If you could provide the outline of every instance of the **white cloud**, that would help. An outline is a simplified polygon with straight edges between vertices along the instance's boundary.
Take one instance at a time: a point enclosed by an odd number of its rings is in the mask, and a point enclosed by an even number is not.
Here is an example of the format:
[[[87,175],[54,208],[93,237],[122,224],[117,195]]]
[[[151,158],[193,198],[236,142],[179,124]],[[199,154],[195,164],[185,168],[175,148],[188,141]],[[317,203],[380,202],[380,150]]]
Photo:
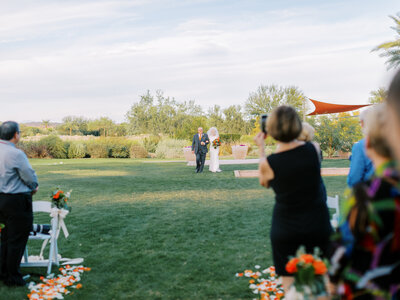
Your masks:
[[[381,58],[369,51],[379,43],[392,38],[391,21],[386,15],[362,16],[332,21],[310,18],[321,12],[314,8],[301,10],[288,9],[249,13],[230,17],[225,15],[220,18],[205,15],[184,17],[156,22],[146,22],[148,15],[138,9],[149,6],[140,1],[107,1],[75,4],[58,4],[33,7],[21,12],[0,12],[0,46],[0,80],[0,91],[4,109],[0,111],[0,119],[33,120],[49,119],[56,121],[67,115],[84,115],[88,117],[107,115],[118,121],[123,121],[126,112],[135,100],[148,89],[152,90],[161,89],[168,95],[182,101],[192,99],[206,107],[216,104],[223,106],[234,104],[243,104],[249,93],[255,90],[259,84],[298,85],[309,97],[340,103],[361,103],[367,100],[369,91],[387,83],[389,78]],[[66,27],[69,35],[64,38],[56,35],[65,32]],[[116,27],[107,28],[104,24]]]

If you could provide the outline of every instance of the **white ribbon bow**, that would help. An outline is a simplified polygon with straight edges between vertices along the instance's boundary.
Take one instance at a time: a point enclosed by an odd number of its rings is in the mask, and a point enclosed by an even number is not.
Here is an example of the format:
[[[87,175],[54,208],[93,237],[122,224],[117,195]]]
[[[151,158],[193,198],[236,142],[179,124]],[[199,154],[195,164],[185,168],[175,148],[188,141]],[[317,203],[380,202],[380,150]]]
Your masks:
[[[53,219],[54,218],[58,216],[59,221],[58,223],[59,225],[57,229],[57,238],[58,238],[60,230],[60,228],[61,228],[64,234],[64,235],[66,239],[69,235],[69,233],[65,224],[64,220],[67,215],[68,215],[69,211],[64,209],[59,209],[55,207],[51,209],[50,215]]]

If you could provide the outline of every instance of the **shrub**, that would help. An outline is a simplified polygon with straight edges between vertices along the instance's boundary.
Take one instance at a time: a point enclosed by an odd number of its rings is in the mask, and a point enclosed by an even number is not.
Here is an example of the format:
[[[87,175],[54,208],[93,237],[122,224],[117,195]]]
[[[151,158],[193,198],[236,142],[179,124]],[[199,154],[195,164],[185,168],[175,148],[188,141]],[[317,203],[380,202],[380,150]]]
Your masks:
[[[49,155],[53,158],[62,159],[67,157],[67,152],[64,143],[58,136],[54,135],[50,135],[39,140],[39,141],[38,145],[42,147],[44,146],[46,149]]]
[[[112,144],[111,146],[110,144],[110,157],[117,158],[128,158],[130,157],[130,153],[129,146],[127,145],[116,144]]]
[[[253,135],[242,135],[240,139],[240,143],[245,144],[253,144],[253,145],[255,144],[254,139],[255,136]]]
[[[148,156],[148,151],[142,146],[138,144],[133,144],[130,149],[130,158],[147,158]]]
[[[221,146],[220,147],[220,155],[223,156],[228,155],[232,155],[232,147],[231,149],[232,144],[230,143],[222,142]]]
[[[151,136],[142,140],[142,144],[146,151],[150,153],[155,153],[157,148],[157,146],[161,139],[159,136],[155,135]]]
[[[40,146],[38,142],[22,142],[18,143],[18,148],[25,152],[28,158],[48,158],[50,157],[49,153],[48,153],[45,145],[41,145]]]
[[[166,140],[162,140],[158,143],[157,148],[155,153],[157,158],[182,158],[184,157],[182,148],[188,145],[188,141],[187,140],[165,139]]]
[[[220,134],[220,138],[222,143],[235,143],[240,141],[241,135],[239,134]]]
[[[84,158],[86,155],[87,149],[86,151],[86,146],[82,143],[71,143],[68,149],[68,158]]]
[[[91,158],[108,158],[110,153],[110,150],[108,146],[104,143],[100,143],[96,141],[97,142],[91,142],[87,144],[87,151]]]

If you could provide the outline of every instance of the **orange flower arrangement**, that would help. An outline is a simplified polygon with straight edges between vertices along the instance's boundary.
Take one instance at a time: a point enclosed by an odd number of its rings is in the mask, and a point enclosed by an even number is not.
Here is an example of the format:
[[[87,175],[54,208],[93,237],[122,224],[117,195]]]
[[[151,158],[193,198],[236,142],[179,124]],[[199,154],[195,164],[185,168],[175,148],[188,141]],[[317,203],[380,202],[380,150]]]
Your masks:
[[[221,146],[221,142],[219,137],[215,139],[214,139],[212,143],[212,144],[215,149],[220,146]]]
[[[315,295],[319,295],[325,292],[324,276],[328,271],[326,263],[320,258],[319,254],[319,250],[320,249],[316,248],[313,255],[305,253],[305,249],[302,245],[297,252],[296,257],[291,258],[287,264],[285,268],[288,273],[293,274],[295,278],[294,285],[298,292],[304,293],[305,287],[309,290]]]
[[[71,191],[70,191],[66,193],[58,188],[57,189],[57,190],[52,192],[51,196],[52,206],[61,209],[63,209],[71,211],[71,207],[67,205],[68,200],[70,196]]]

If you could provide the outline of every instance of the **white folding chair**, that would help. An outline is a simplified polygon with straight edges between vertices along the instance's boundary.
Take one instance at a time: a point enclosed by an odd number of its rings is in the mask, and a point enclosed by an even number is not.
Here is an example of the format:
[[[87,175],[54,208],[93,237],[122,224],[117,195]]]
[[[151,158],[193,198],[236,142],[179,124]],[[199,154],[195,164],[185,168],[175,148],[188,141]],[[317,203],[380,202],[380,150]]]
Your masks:
[[[327,205],[329,209],[334,209],[335,211],[335,212],[332,216],[331,221],[330,221],[333,228],[337,228],[339,224],[340,209],[339,206],[339,196],[337,195],[334,197],[327,197]]]
[[[43,240],[41,251],[39,256],[39,260],[33,259],[29,260],[28,251],[28,246],[25,250],[23,259],[21,263],[21,267],[47,267],[47,274],[51,273],[52,264],[59,265],[59,261],[57,240],[59,221],[58,215],[51,219],[51,229],[49,234],[38,233],[34,235],[29,236],[29,240]],[[49,213],[51,212],[51,202],[45,201],[33,201],[32,204],[34,213],[40,212]],[[50,242],[49,249],[50,247],[48,259],[44,259],[43,254],[45,248],[48,242]]]

